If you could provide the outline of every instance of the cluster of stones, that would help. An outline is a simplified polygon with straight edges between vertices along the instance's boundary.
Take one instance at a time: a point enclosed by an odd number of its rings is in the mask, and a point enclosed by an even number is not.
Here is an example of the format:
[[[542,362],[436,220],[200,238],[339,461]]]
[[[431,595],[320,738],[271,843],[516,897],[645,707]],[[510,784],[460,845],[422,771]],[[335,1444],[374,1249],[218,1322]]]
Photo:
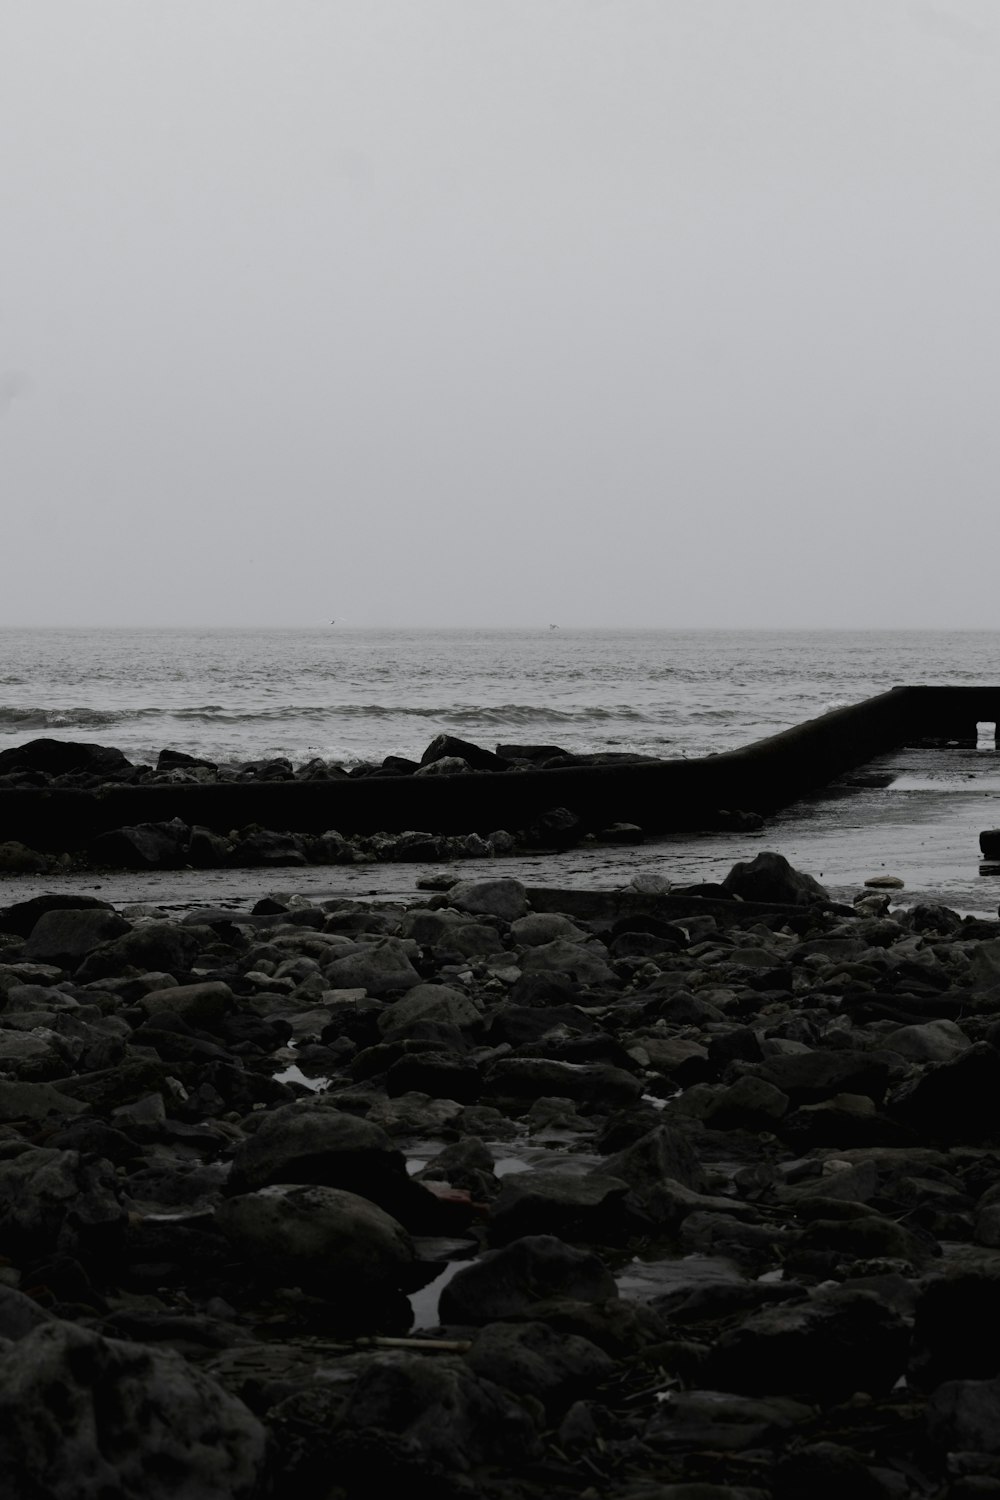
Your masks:
[[[6,1495],[57,1500],[369,1496],[406,1483],[456,1497],[600,1496],[615,1500],[796,1500],[802,1496],[957,1500],[1000,1493],[1000,927],[933,906],[891,912],[880,894],[840,909],[774,854],[733,869],[714,898],[587,892],[531,893],[515,880],[462,881],[409,905],[271,898],[250,912],[204,909],[176,918],[53,893],[0,912],[0,1470]]]
[[[627,752],[600,752],[578,755],[556,746],[499,744],[494,751],[443,733],[430,742],[418,761],[394,755],[377,762],[362,762],[345,769],[342,765],[316,757],[296,768],[288,758],[278,757],[232,765],[219,764],[172,749],[161,750],[155,766],[131,763],[119,748],[45,738],[0,751],[0,786],[95,789],[108,784],[125,785],[304,782],[377,777],[436,776],[475,772],[499,772],[649,761],[654,758]]]
[[[74,867],[153,869],[242,867],[282,867],[398,861],[429,862],[504,856],[529,850],[570,848],[582,842],[617,843],[641,841],[643,830],[628,822],[590,831],[577,811],[555,806],[528,828],[448,836],[422,830],[347,836],[334,829],[315,834],[250,826],[224,834],[178,819],[116,828],[96,837],[88,850],[52,857],[16,841],[0,842],[0,871],[23,873]],[[363,763],[348,769],[316,758],[297,768],[284,757],[224,767],[174,750],[161,750],[155,767],[134,764],[113,747],[43,739],[0,752],[0,788],[61,788],[95,791],[110,785],[207,785],[223,783],[317,782],[374,777],[433,776],[644,761],[650,757],[613,752],[574,755],[553,746],[497,745],[496,753],[444,734],[430,742],[419,763],[390,755],[380,765]],[[711,820],[713,827],[746,831],[761,828],[763,821],[757,814],[722,811]]]

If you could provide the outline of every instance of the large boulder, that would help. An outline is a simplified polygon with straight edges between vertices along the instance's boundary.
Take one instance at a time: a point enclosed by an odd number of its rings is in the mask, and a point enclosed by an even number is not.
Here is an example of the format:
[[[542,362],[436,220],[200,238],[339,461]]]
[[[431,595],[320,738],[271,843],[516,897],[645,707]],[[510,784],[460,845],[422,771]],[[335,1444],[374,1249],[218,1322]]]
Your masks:
[[[491,1207],[490,1237],[493,1244],[502,1244],[532,1234],[551,1234],[570,1241],[603,1244],[619,1243],[633,1221],[625,1206],[628,1185],[620,1179],[604,1174],[588,1174],[554,1171],[534,1171],[507,1175],[503,1180],[501,1191]]]
[[[469,769],[480,771],[505,771],[509,768],[506,761],[493,752],[457,737],[446,734],[438,734],[428,745],[421,756],[420,765],[424,767],[448,758],[458,758],[466,762]]]
[[[428,983],[416,985],[384,1011],[379,1023],[382,1034],[388,1040],[397,1040],[425,1022],[432,1022],[456,1027],[460,1032],[478,1032],[483,1026],[483,1004],[481,1000],[445,985]]]
[[[829,902],[828,892],[811,876],[794,869],[785,857],[770,851],[765,851],[756,856],[753,861],[736,863],[722,882],[725,894],[745,901],[797,905],[812,905]]]
[[[95,836],[90,847],[90,855],[96,865],[113,868],[136,869],[176,868],[186,863],[190,828],[177,818],[168,822],[152,823],[120,827]]]
[[[24,949],[24,959],[29,962],[48,963],[71,969],[95,948],[130,931],[130,924],[111,908],[91,909],[53,909],[42,914],[34,925]]]
[[[86,910],[113,913],[115,908],[109,903],[86,895],[48,892],[10,905],[0,910],[0,931],[13,933],[25,938],[29,937],[41,917],[51,911]]]
[[[447,903],[458,910],[474,914],[491,915],[509,923],[527,913],[528,903],[526,889],[522,882],[511,877],[491,878],[459,881],[448,890]]]
[[[586,943],[564,938],[557,938],[549,942],[530,947],[522,958],[521,967],[525,973],[559,973],[568,975],[575,982],[582,985],[600,985],[615,982],[615,974],[607,962],[608,951],[604,944],[592,939]]]
[[[409,1306],[401,1327],[399,1289],[413,1284],[414,1248],[404,1226],[364,1197],[325,1186],[281,1184],[227,1199],[215,1211],[215,1222],[241,1261],[257,1276],[278,1286],[296,1287],[324,1297],[330,1310],[336,1309],[339,1319],[363,1328],[405,1332],[410,1323]]]
[[[75,979],[82,983],[137,971],[146,972],[186,973],[204,944],[204,934],[193,927],[165,921],[156,920],[138,923],[128,932],[94,949],[85,957],[75,973]]]
[[[229,1183],[233,1193],[249,1192],[275,1183],[303,1183],[330,1186],[380,1201],[407,1180],[405,1160],[382,1128],[321,1101],[305,1101],[284,1105],[268,1112],[235,1153]]]
[[[928,1065],[920,1075],[908,1080],[895,1091],[889,1102],[890,1113],[925,1141],[945,1141],[972,1144],[1000,1137],[1000,1054],[985,1041],[969,1047],[951,1061]]]
[[[113,777],[117,773],[130,768],[132,764],[118,748],[47,738],[41,738],[0,751],[0,775],[25,771],[35,771],[54,777],[75,773],[80,775]]]
[[[266,1431],[243,1403],[172,1351],[106,1338],[78,1326],[54,1320],[34,1328],[0,1354],[0,1470],[3,1492],[9,1500],[176,1500],[181,1494],[202,1500],[252,1500],[263,1477],[266,1453]]]
[[[706,1377],[717,1389],[752,1394],[785,1394],[819,1400],[842,1400],[860,1391],[884,1395],[905,1371],[909,1345],[909,1327],[900,1313],[870,1290],[838,1289],[801,1303],[787,1303],[767,1307],[751,1315],[739,1327],[723,1335],[711,1353]]]
[[[419,983],[421,977],[412,962],[416,946],[410,941],[390,936],[362,945],[354,952],[332,961],[325,969],[325,976],[332,989],[363,989],[370,995],[378,997],[397,991],[408,991]]]

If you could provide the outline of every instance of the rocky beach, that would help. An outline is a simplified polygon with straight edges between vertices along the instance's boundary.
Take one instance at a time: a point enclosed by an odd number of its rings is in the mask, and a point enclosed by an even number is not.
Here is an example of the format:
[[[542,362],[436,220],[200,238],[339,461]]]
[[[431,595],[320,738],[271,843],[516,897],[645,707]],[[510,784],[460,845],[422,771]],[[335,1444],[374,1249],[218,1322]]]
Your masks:
[[[351,1500],[406,1483],[457,1496],[591,1495],[617,1500],[790,1500],[798,1495],[967,1498],[1000,1493],[1000,1189],[1000,924],[927,903],[889,908],[889,894],[858,887],[855,902],[838,901],[776,853],[764,852],[716,884],[683,889],[641,877],[614,890],[525,884],[500,861],[484,875],[443,868],[407,898],[295,895],[295,869],[281,871],[284,893],[251,903],[167,907],[112,903],[59,882],[22,900],[9,880],[0,917],[0,1474],[14,1499],[183,1496]]]

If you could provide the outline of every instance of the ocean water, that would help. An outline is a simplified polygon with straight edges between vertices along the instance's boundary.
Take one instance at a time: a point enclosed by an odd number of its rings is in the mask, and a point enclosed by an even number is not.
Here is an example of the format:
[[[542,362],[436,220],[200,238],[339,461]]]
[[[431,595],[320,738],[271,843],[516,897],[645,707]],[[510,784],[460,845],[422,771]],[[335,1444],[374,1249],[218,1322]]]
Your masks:
[[[488,746],[501,742],[555,743],[571,751],[637,751],[658,756],[698,756],[742,745],[900,683],[991,683],[1000,674],[1000,632],[797,632],[518,630],[364,630],[332,625],[324,629],[0,630],[0,750],[44,735],[114,745],[136,762],[152,762],[164,746],[228,763],[282,754],[298,764],[316,755],[346,765],[396,754],[417,758],[434,735],[446,731]]]

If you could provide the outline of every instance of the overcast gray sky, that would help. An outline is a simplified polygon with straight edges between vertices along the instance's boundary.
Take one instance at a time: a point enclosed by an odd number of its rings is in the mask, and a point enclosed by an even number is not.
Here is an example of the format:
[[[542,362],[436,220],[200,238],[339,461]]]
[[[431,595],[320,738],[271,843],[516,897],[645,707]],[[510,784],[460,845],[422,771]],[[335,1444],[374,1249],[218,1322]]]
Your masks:
[[[995,0],[4,0],[0,9],[0,495],[4,560],[0,623],[248,623],[672,625],[997,625],[1000,477],[1000,7]]]

